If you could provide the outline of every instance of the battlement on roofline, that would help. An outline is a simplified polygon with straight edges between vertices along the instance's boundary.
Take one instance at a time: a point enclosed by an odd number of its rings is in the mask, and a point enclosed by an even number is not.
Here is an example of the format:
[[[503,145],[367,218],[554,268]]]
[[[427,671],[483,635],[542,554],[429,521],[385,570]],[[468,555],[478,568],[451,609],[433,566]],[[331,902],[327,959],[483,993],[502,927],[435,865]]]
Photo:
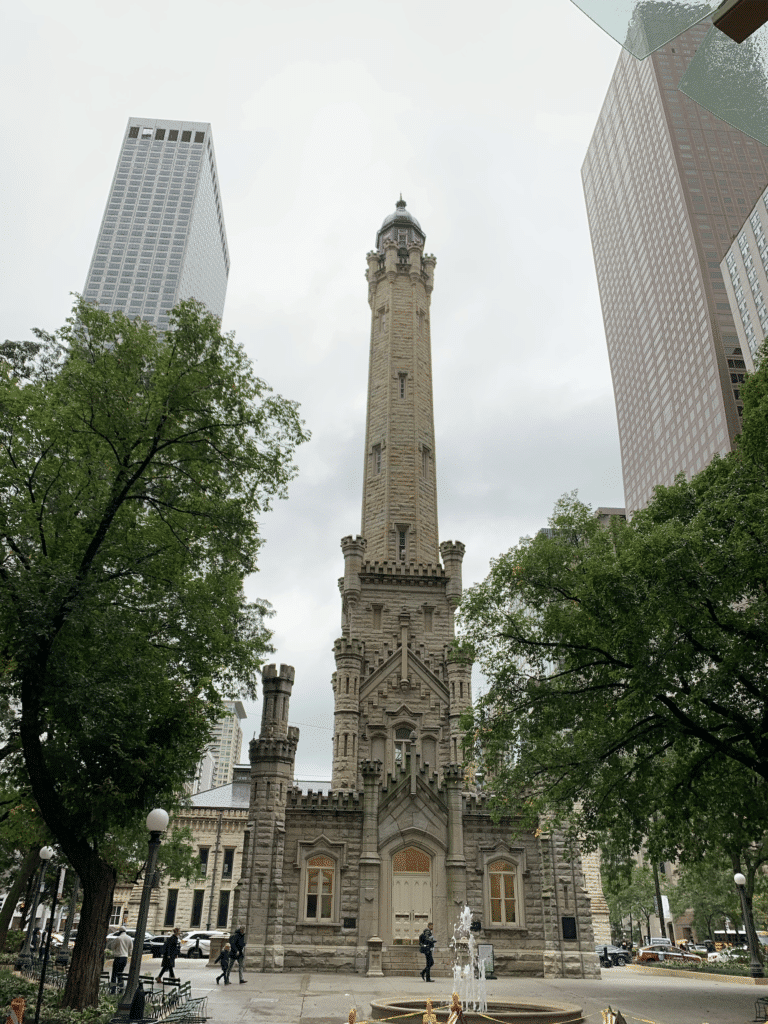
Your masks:
[[[363,811],[363,791],[342,788],[325,793],[318,791],[308,790],[305,794],[296,786],[287,792],[287,806],[292,808],[317,811],[330,810]],[[431,789],[442,792],[448,782],[464,777],[460,765],[445,765],[443,776],[429,765],[418,764],[415,772]],[[376,768],[381,766],[381,762],[361,761],[361,768],[364,775],[368,773],[379,776],[382,796],[405,779],[411,779],[410,757],[406,763],[384,777]],[[488,798],[484,792],[462,789],[462,796],[465,812],[487,813]]]
[[[364,561],[360,571],[361,575],[416,577],[425,577],[446,578],[446,572],[442,565],[429,563],[407,563],[394,560],[376,561]]]

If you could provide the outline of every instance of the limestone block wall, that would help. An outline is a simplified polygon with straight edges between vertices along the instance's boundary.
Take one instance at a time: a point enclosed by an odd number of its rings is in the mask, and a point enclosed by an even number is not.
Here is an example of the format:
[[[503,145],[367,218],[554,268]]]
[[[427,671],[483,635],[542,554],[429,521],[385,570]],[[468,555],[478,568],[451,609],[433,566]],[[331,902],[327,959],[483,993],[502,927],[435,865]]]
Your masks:
[[[360,937],[360,859],[362,844],[363,809],[360,794],[302,795],[293,793],[286,811],[285,847],[283,869],[285,923],[283,933],[285,970],[362,972],[365,968],[367,951],[365,939]],[[315,854],[326,855],[335,860],[338,866],[335,874],[334,913],[330,923],[309,923],[306,918],[306,882],[302,865]]]
[[[217,928],[220,893],[229,892],[229,908],[224,931],[234,927],[235,888],[241,874],[244,834],[249,812],[244,808],[211,808],[197,807],[189,809],[173,821],[173,827],[189,827],[192,833],[192,848],[196,851],[203,847],[209,850],[206,874],[190,881],[162,876],[159,888],[152,890],[147,929],[151,933],[163,932],[177,925],[184,931],[193,928],[207,928],[210,918],[212,928]],[[115,894],[115,906],[122,906],[128,927],[135,927],[144,880],[135,885],[118,887]],[[193,907],[197,890],[203,892],[200,922],[192,925]],[[223,877],[224,849],[234,850],[232,874]],[[172,920],[168,919],[169,901],[175,909]],[[217,857],[215,852],[217,837],[220,849]]]
[[[538,841],[530,834],[516,836],[514,824],[507,822],[497,825],[492,822],[484,800],[465,794],[464,841],[467,869],[467,901],[475,918],[482,922],[483,929],[477,936],[478,941],[493,943],[497,974],[506,975],[543,976],[545,933],[541,900],[542,866]],[[518,875],[516,922],[513,927],[494,926],[491,921],[487,864],[502,856],[517,865]]]

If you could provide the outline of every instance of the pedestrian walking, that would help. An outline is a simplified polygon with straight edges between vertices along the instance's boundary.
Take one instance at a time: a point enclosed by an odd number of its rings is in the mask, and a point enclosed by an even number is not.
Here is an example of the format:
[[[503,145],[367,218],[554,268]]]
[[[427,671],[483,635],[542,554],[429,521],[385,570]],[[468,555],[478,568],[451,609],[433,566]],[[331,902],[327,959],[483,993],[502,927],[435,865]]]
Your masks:
[[[433,949],[435,945],[435,939],[432,931],[433,923],[429,922],[427,926],[419,937],[419,945],[420,951],[425,957],[425,968],[420,972],[420,976],[427,982],[432,982],[430,974],[431,968],[434,964]]]
[[[216,977],[216,983],[219,984],[220,979],[224,978],[225,985],[230,984],[229,977],[229,973],[231,969],[231,947],[229,943],[225,943],[213,964],[221,963],[221,974]]]
[[[163,948],[162,956],[161,969],[156,981],[160,982],[164,973],[168,970],[170,979],[175,980],[176,976],[174,971],[175,961],[180,952],[180,927],[175,927],[171,935],[166,938]]]
[[[122,991],[122,983],[118,977],[125,971],[128,960],[133,948],[133,940],[121,926],[117,932],[107,938],[107,946],[114,954],[111,977],[110,993],[115,994],[119,987]]]
[[[30,952],[33,960],[34,960],[38,951],[38,948],[42,948],[40,929],[35,927],[32,934],[30,944]]]
[[[229,940],[231,948],[231,958],[237,962],[239,975],[239,983],[247,983],[243,976],[244,972],[244,952],[246,944],[245,931],[245,927],[241,925],[232,935]]]

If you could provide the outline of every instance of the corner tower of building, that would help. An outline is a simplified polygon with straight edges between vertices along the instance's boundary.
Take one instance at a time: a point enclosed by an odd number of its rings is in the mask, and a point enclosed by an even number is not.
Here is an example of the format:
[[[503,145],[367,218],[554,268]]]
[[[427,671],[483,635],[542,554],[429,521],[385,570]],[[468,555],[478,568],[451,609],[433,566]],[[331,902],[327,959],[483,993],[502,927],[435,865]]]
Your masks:
[[[371,309],[370,354],[361,535],[342,539],[346,570],[340,584],[342,599],[342,636],[335,643],[333,788],[362,789],[361,761],[381,762],[385,774],[396,772],[412,753],[433,771],[461,762],[459,717],[470,701],[470,666],[450,662],[449,653],[454,636],[454,611],[462,595],[461,568],[465,546],[458,542],[439,543],[430,336],[430,305],[436,259],[424,253],[425,233],[401,197],[376,234],[376,248],[367,255],[368,298]]]

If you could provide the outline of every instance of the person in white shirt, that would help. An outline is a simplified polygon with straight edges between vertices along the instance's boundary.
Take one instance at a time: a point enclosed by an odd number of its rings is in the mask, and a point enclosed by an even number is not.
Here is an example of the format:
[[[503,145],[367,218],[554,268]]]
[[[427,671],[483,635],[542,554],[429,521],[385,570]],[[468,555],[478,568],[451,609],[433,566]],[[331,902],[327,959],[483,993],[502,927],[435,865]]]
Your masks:
[[[118,986],[122,990],[122,984],[119,980],[119,975],[125,971],[128,959],[132,952],[134,942],[122,926],[117,932],[107,938],[107,946],[114,954],[111,976],[110,992],[114,994],[118,990]]]

